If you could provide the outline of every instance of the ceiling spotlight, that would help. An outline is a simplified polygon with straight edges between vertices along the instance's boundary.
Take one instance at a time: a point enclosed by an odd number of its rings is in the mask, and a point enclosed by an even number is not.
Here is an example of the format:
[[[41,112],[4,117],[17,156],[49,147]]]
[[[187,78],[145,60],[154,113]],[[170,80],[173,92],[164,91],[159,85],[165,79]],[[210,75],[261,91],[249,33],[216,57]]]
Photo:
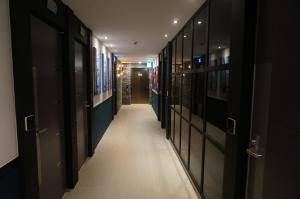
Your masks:
[[[221,46],[218,46],[218,49],[221,49]]]
[[[142,62],[140,61],[137,63],[142,64]]]
[[[113,47],[113,44],[110,44],[110,47]]]
[[[109,38],[106,36],[103,38],[106,40]]]
[[[165,34],[164,37],[167,38],[168,36],[168,34]]]
[[[203,22],[199,20],[197,23],[199,25],[203,24],[201,23]]]
[[[187,35],[184,35],[184,38],[187,38]]]
[[[178,24],[179,20],[175,18],[173,21],[173,24],[176,24],[174,25]]]

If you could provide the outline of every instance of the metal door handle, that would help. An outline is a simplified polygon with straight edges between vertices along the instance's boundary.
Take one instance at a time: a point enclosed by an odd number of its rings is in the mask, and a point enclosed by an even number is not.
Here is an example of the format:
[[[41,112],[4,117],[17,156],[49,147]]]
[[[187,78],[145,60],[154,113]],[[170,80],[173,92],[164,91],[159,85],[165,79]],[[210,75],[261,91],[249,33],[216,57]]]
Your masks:
[[[27,132],[32,131],[35,127],[34,120],[34,118],[35,120],[34,115],[28,115],[30,116],[26,116],[24,119],[25,128],[25,132]]]
[[[264,155],[262,154],[257,153],[257,150],[255,148],[257,147],[254,146],[249,148],[246,150],[246,151],[248,155],[257,159],[260,159],[264,157]]]

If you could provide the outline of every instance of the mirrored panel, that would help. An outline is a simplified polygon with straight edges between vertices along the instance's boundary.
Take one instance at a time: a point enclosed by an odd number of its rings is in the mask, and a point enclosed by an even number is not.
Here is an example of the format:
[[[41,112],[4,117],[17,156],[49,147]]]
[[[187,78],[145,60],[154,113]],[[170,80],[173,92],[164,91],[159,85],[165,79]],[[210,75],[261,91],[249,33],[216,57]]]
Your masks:
[[[171,131],[171,138],[170,136],[171,141],[175,142],[174,141],[174,123],[175,125],[174,120],[174,111],[175,110],[171,109],[171,117],[170,118],[171,122],[170,120],[171,129],[170,127]]]
[[[179,116],[176,112],[175,114],[175,116],[174,120],[175,124],[174,129],[174,142],[175,146],[178,151],[180,150],[180,125],[181,119],[180,114]]]
[[[207,126],[206,131],[208,136],[212,139],[218,143],[223,147],[225,146],[225,137],[227,113],[227,104],[229,87],[230,69],[230,44],[231,22],[231,9],[232,5],[230,0],[211,0],[210,17],[209,47],[209,65],[211,69],[207,76],[207,96],[206,100],[207,104],[206,113]]]
[[[209,97],[221,100],[226,101],[228,100],[229,84],[229,70],[215,70],[217,71],[209,72],[208,75],[208,81],[207,90],[208,94],[207,94]]]
[[[205,83],[204,85],[205,79],[205,73],[199,73],[201,72],[193,74],[193,81],[194,85],[192,87],[192,105],[191,112],[192,110],[191,117],[191,123],[196,126],[199,130],[204,131],[203,127],[204,121],[203,122],[204,114],[204,108],[205,88]]]
[[[181,99],[182,101],[181,94],[182,96],[181,92],[182,90],[181,88],[182,84],[181,80],[182,81],[181,75],[176,75],[175,80],[175,99],[174,97],[175,110],[179,113],[181,113]]]
[[[182,79],[182,111],[182,115],[185,119],[189,121],[190,117],[191,97],[192,93],[191,92],[192,81],[191,80],[192,75],[189,73],[185,74],[184,72]]]
[[[173,73],[171,76],[171,85],[170,100],[170,105],[173,109],[175,106],[175,104],[176,100],[175,98],[176,94],[176,87],[175,76]]]
[[[207,105],[206,120],[206,134],[212,139],[224,147],[225,147],[226,135],[226,128],[227,108],[227,101],[222,100],[212,97],[208,95],[206,101]]]
[[[175,70],[176,66],[176,40],[173,40],[172,45],[172,73],[175,73],[176,69]]]
[[[231,9],[232,5],[230,0],[211,0],[210,17],[210,21],[209,44],[209,66],[217,66],[227,64],[229,64],[230,60],[230,44],[231,22]]]
[[[205,154],[204,173],[203,192],[206,198],[207,199],[222,199],[223,187],[224,165],[224,154],[217,148],[208,140],[206,140],[205,150]]]
[[[181,33],[177,36],[176,43],[176,72],[178,72],[182,71],[182,55],[183,39],[183,34]]]
[[[203,136],[199,131],[192,127],[191,128],[191,137],[190,156],[190,170],[198,186],[200,187],[202,186],[201,182],[202,162],[203,144]]]
[[[181,136],[181,152],[180,154],[186,166],[188,165],[189,146],[189,124],[183,119],[182,119]]]
[[[207,55],[207,46],[208,18],[208,9],[207,7],[199,14],[198,14],[194,20],[194,28],[193,55],[194,63],[193,68],[196,69],[202,68],[206,65]]]
[[[192,66],[192,44],[193,40],[192,39],[193,27],[193,23],[191,23],[187,25],[184,30],[183,37],[183,71],[190,70],[191,70]]]

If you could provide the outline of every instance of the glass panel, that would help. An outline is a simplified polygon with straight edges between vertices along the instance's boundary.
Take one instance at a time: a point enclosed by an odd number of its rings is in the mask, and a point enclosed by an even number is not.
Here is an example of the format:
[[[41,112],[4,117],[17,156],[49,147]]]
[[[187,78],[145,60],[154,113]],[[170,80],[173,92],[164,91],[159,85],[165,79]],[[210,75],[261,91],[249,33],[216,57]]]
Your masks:
[[[189,120],[190,116],[191,97],[191,74],[183,74],[182,83],[182,115],[185,119]]]
[[[171,122],[170,121],[171,128],[171,139],[174,143],[174,112],[172,108],[171,110],[171,118],[170,116]]]
[[[215,147],[211,142],[207,140],[206,142],[205,149],[205,154],[204,175],[204,181],[203,190],[204,194],[207,199],[222,199],[223,186],[224,164],[224,154]]]
[[[192,106],[191,111],[192,109],[191,123],[193,124],[202,131],[204,131],[203,127],[204,107],[204,103],[205,87],[204,83],[205,79],[204,77],[204,73],[197,73],[192,77],[194,78],[193,80],[194,84],[192,94]]]
[[[201,133],[195,129],[196,128],[191,127],[191,140],[190,159],[190,170],[193,176],[197,183],[200,187],[202,186],[201,181],[202,159],[202,154],[203,148],[202,150],[203,144],[203,137]]]
[[[218,71],[216,72],[212,72],[208,73],[208,87],[207,102],[206,125],[206,131],[207,135],[220,144],[224,147],[225,147],[225,143],[226,135],[225,133],[226,129],[227,107],[227,102],[226,100],[219,97],[211,94],[212,93],[216,93],[219,88],[218,78],[216,77],[219,73]]]
[[[229,86],[229,79],[230,71],[223,68],[222,69],[215,67],[215,71],[210,72],[208,73],[207,88],[207,127],[206,131],[208,136],[209,136],[223,146],[225,146],[225,133],[226,129],[227,109],[227,102]],[[211,0],[210,23],[210,34],[209,53],[210,67],[223,65],[225,64],[229,64],[230,52],[230,42],[231,16],[227,13],[231,13],[231,0]]]
[[[196,69],[204,67],[206,65],[207,53],[207,41],[208,21],[208,10],[206,7],[194,20],[194,42],[193,40],[194,46],[194,53],[193,57],[194,61],[194,65],[193,68],[197,68]]]
[[[185,164],[188,165],[188,161],[189,145],[189,124],[183,119],[182,118],[182,122],[181,139],[181,156]]]
[[[192,62],[191,64],[192,52],[192,38],[193,24],[191,23],[185,27],[184,31],[183,42],[184,40],[183,48],[184,46],[183,53],[183,70],[190,70],[191,68]]]
[[[176,57],[176,41],[175,39],[172,43],[172,73],[175,73]]]
[[[209,58],[210,61],[208,65],[213,66],[220,65],[229,63],[230,55],[230,43],[231,15],[228,13],[231,13],[231,0],[211,0],[210,23],[210,29]]]
[[[181,77],[182,76],[178,75],[176,77],[175,85],[176,83],[175,92],[175,99],[174,97],[175,110],[179,112],[180,114],[181,112]]]
[[[171,93],[170,91],[171,95],[171,99],[169,100],[171,100],[170,104],[172,105],[170,106],[174,108],[175,104],[176,87],[175,76],[176,75],[172,75],[171,80]]]
[[[179,149],[180,143],[180,118],[181,118],[176,112],[175,114],[175,125],[174,129],[175,127],[174,131],[175,129],[174,133],[175,131],[175,137],[174,135],[175,140],[174,142],[175,146],[179,152],[180,147]]]
[[[182,33],[178,35],[176,45],[176,72],[180,72],[182,69],[182,44],[183,38]]]
[[[216,71],[210,72],[208,74],[208,94],[207,94],[209,97],[225,101],[227,101],[229,88],[229,70],[220,70]]]

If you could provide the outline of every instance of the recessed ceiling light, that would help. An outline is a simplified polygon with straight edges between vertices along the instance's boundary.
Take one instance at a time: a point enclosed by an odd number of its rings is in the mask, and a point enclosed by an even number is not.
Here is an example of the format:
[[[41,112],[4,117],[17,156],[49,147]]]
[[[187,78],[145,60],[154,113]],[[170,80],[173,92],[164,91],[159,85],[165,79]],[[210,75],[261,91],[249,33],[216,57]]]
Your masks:
[[[164,37],[167,38],[168,36],[168,34],[165,34]]]
[[[140,61],[137,63],[142,64],[142,62]]]
[[[173,21],[173,24],[176,24],[174,25],[178,24],[179,21],[176,17]]]
[[[184,35],[184,38],[188,37],[186,36],[188,35]]]
[[[110,44],[110,47],[113,47],[113,44]]]
[[[106,40],[109,38],[106,36],[103,38]]]
[[[199,20],[197,23],[198,23],[198,25],[202,24],[202,21]]]
[[[218,49],[221,49],[221,46],[218,46]]]

